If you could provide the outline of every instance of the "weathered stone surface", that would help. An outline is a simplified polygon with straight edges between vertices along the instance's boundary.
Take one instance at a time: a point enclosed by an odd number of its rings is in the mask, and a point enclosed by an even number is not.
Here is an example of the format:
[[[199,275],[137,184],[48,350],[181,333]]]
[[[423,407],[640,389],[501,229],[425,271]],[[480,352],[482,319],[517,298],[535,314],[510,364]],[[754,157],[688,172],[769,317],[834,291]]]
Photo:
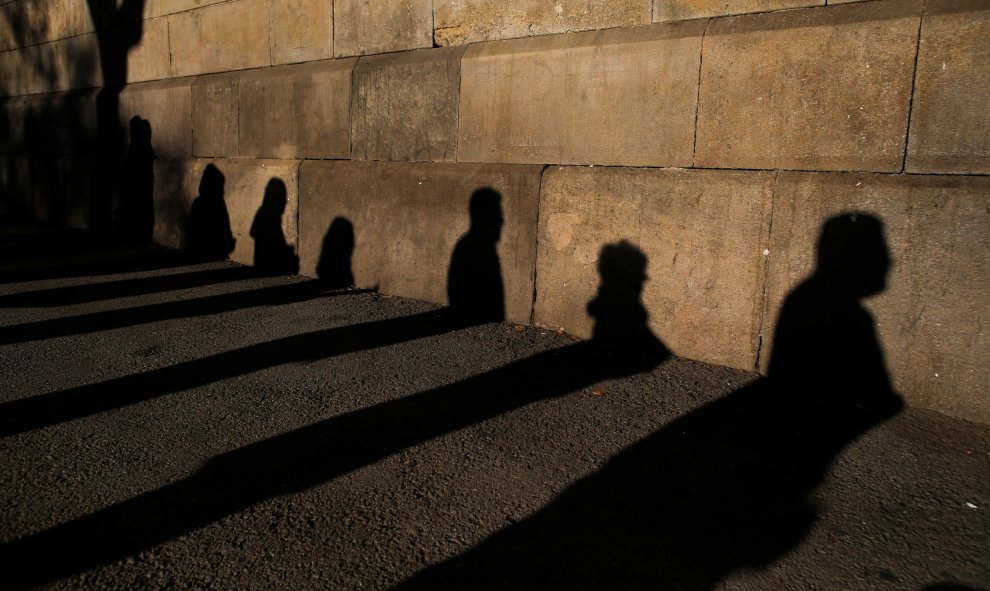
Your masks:
[[[132,83],[169,78],[171,74],[170,65],[169,27],[167,18],[157,18],[143,21],[141,38],[137,45],[130,49],[127,54],[127,81]]]
[[[884,0],[876,2],[715,19],[706,34],[701,82],[695,166],[706,167],[898,171],[902,167],[921,3],[915,0]]]
[[[239,154],[238,140],[239,90],[240,73],[199,76],[192,85],[193,154],[198,157],[234,157]]]
[[[63,176],[59,158],[48,156],[31,158],[30,164],[34,212],[34,219],[44,223],[57,224],[66,224],[64,197],[62,186]]]
[[[382,53],[429,47],[433,46],[433,0],[333,0],[334,22],[334,56],[341,57]]]
[[[97,89],[78,90],[25,97],[25,119],[22,141],[19,149],[21,153],[58,155],[71,154],[92,154],[93,148],[97,141],[98,126],[97,121]]]
[[[550,34],[638,25],[650,23],[653,0],[563,0],[551,3],[539,0],[527,0],[520,2],[505,2],[494,0],[435,0],[434,5],[434,39],[439,46],[460,45],[482,41],[526,37]]]
[[[349,117],[351,74],[356,58],[341,60],[331,60],[273,68],[245,73],[240,80],[239,99],[239,155],[270,158],[347,158],[349,153]]]
[[[95,165],[92,157],[76,155],[59,158],[60,188],[65,210],[65,221],[68,226],[83,229],[93,229],[93,206],[91,198],[92,177]]]
[[[279,0],[271,3],[270,11],[271,45],[272,65],[292,63],[333,58],[333,0]]]
[[[153,18],[175,13],[189,11],[198,8],[229,1],[230,0],[146,0],[146,4],[144,14],[145,18]]]
[[[758,333],[765,262],[763,252],[768,234],[774,173],[745,172],[554,167],[544,174],[540,211],[535,322],[585,337],[592,335],[593,321],[586,309],[602,281],[596,270],[602,246],[626,239],[647,255],[648,269],[642,297],[653,333],[678,355],[737,368],[754,369],[759,345]]]
[[[659,22],[743,14],[747,13],[766,12],[785,9],[814,6],[822,6],[826,5],[826,0],[655,0],[653,4],[653,22]],[[837,3],[833,1],[828,4]]]
[[[848,211],[862,211],[878,217],[885,223],[887,244],[894,263],[887,276],[886,290],[863,303],[873,312],[877,335],[886,354],[886,364],[895,387],[910,404],[985,423],[990,419],[986,391],[990,378],[990,351],[982,324],[990,314],[990,178],[980,177],[806,173],[782,173],[777,183],[769,257],[767,303],[763,333],[766,337],[761,363],[764,372],[772,354],[777,315],[786,295],[814,270],[816,244],[824,222],[833,215]]]
[[[96,33],[90,33],[79,36],[63,39],[51,43],[54,54],[54,75],[51,90],[59,91],[97,87],[103,85],[103,78],[100,60],[99,45]]]
[[[913,103],[907,163],[907,170],[914,172],[966,173],[990,173],[990,41],[990,1],[983,0],[928,1],[922,29]]]
[[[341,161],[305,161],[300,167],[300,254],[303,273],[314,276],[319,262],[324,238],[332,221],[339,216],[353,223],[356,242],[352,260],[352,270],[358,287],[378,286],[381,292],[447,304],[447,275],[453,249],[458,240],[469,228],[469,199],[478,188],[489,187],[500,193],[504,222],[497,248],[504,286],[506,317],[513,322],[530,322],[533,288],[537,212],[541,167],[531,166]]]
[[[361,58],[354,70],[353,82],[355,86],[351,96],[351,157],[358,159],[425,161],[453,161],[456,155],[458,102],[462,48],[424,50]]]
[[[167,247],[181,249],[187,246],[186,240],[188,224],[188,216],[192,203],[198,194],[198,187],[205,168],[211,161],[206,159],[181,159],[157,158],[154,162],[154,223],[153,238],[155,243]]]
[[[226,3],[175,14],[168,16],[172,75],[175,77],[260,67],[270,65],[269,26],[269,0],[237,0]]]
[[[0,101],[0,154],[7,154],[16,155],[24,153],[29,138],[27,134],[28,122],[31,112],[31,100],[25,97],[10,97]]]
[[[462,59],[461,102],[458,139],[458,161],[683,166],[691,164],[701,42],[705,21],[694,21],[634,28],[495,42],[471,46]]]
[[[10,219],[32,219],[34,212],[30,167],[29,159],[22,157],[0,157],[0,192],[4,196],[0,201],[0,213]]]
[[[42,93],[100,86],[103,82],[97,41],[95,33],[78,36],[0,53],[0,95],[12,96]]]
[[[27,0],[3,5],[0,9],[0,50],[4,50],[57,40],[94,31],[94,27],[85,0]]]
[[[120,95],[119,105],[120,123],[126,134],[125,138],[128,145],[130,144],[129,132],[130,122],[133,117],[138,116],[150,122],[152,134],[152,146],[157,156],[165,158],[186,158],[192,155],[192,79],[187,78],[128,85]]]

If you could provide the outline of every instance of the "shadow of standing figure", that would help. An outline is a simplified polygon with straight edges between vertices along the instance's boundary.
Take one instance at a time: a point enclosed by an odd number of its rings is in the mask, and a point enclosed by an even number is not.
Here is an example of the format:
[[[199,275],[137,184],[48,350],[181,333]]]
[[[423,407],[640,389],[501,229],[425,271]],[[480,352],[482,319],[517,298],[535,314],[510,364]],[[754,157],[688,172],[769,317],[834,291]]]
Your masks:
[[[153,238],[154,220],[154,161],[156,155],[152,146],[152,130],[150,122],[135,115],[130,121],[130,144],[124,162],[123,174],[120,185],[119,202],[114,218],[115,233],[119,241],[125,244],[150,244]]]
[[[226,260],[234,249],[235,241],[232,235],[228,211],[224,199],[225,177],[214,164],[209,164],[205,167],[199,186],[199,195],[194,201],[191,207],[188,220],[188,248],[193,254],[206,260]]]
[[[771,376],[707,404],[671,422],[613,457],[602,469],[574,484],[537,513],[500,531],[460,555],[429,567],[396,588],[401,589],[622,589],[704,591],[715,589],[733,572],[765,568],[801,544],[822,511],[813,495],[842,449],[871,428],[899,412],[903,402],[891,389],[872,322],[859,300],[884,288],[889,261],[879,220],[859,213],[830,219],[823,230],[818,253],[819,270],[792,293],[781,311]],[[609,307],[598,316],[615,319],[615,326],[596,326],[595,335],[634,334],[640,312]],[[595,302],[617,302],[625,298],[612,294],[621,284],[603,285]]]
[[[353,287],[355,283],[352,271],[351,261],[355,246],[355,235],[352,223],[344,217],[337,216],[331,223],[323,240],[320,258],[316,271],[319,279],[325,288],[332,289],[343,289]]]
[[[448,274],[448,300],[453,316],[476,322],[502,322],[505,318],[504,289],[497,248],[504,222],[500,193],[488,187],[477,189],[472,195],[469,204],[470,223],[469,230],[458,241],[452,254]]]
[[[299,270],[299,260],[292,247],[287,243],[283,230],[283,217],[287,204],[287,190],[284,182],[278,178],[271,178],[266,187],[262,204],[255,216],[249,234],[255,240],[254,257],[254,266],[258,272],[269,275],[280,275],[297,274]]]

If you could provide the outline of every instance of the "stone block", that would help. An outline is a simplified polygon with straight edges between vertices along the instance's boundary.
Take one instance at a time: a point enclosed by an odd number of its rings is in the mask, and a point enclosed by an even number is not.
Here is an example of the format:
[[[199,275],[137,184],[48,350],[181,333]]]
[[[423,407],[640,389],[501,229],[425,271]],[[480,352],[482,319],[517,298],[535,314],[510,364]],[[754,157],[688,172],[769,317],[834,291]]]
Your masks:
[[[0,93],[4,96],[15,96],[51,92],[56,86],[57,71],[56,66],[55,46],[52,42],[8,51],[0,53]]]
[[[131,119],[136,116],[146,120],[151,124],[152,146],[157,156],[167,158],[186,158],[192,155],[192,108],[191,104],[193,79],[176,79],[129,85],[121,92],[119,102],[120,125],[125,131],[126,144],[130,144],[129,132]]]
[[[235,0],[225,3],[174,14],[168,16],[172,75],[176,77],[261,67],[270,65],[269,12],[269,0]]]
[[[146,0],[144,16],[149,19],[176,13],[190,11],[195,9],[230,1],[228,0]]]
[[[266,158],[347,158],[349,154],[349,114],[352,70],[357,58],[342,60],[328,60],[304,64],[284,66],[245,73],[240,80],[239,99],[239,155]]]
[[[0,101],[0,154],[19,155],[25,153],[29,138],[27,131],[29,129],[28,122],[30,118],[32,101],[25,97],[10,97]]]
[[[171,77],[168,18],[157,18],[143,21],[141,34],[139,42],[127,51],[127,82],[131,83],[164,79]]]
[[[30,164],[34,211],[34,219],[40,222],[55,225],[66,225],[65,205],[63,193],[63,171],[59,158],[51,156],[31,157]]]
[[[990,178],[978,177],[836,173],[782,173],[777,183],[768,269],[767,308],[763,333],[767,338],[760,364],[765,372],[774,350],[773,336],[780,307],[789,292],[815,270],[816,242],[826,220],[842,212],[859,211],[878,217],[885,226],[886,241],[893,263],[886,277],[886,289],[863,303],[873,314],[876,333],[886,356],[886,365],[895,387],[909,404],[984,423],[990,421],[990,406],[985,395],[990,378],[990,351],[982,324],[990,315]],[[868,253],[851,253],[858,259],[869,260]],[[843,372],[842,367],[830,367],[830,371]]]
[[[0,51],[53,41],[95,31],[85,0],[26,0],[2,5],[0,9]]]
[[[931,173],[990,173],[990,41],[990,0],[928,1],[922,29],[913,103],[907,162],[907,171]]]
[[[649,315],[649,328],[677,355],[752,371],[759,346],[758,332],[765,263],[764,251],[769,230],[774,173],[757,172],[555,167],[545,171],[541,193],[535,322],[585,337],[592,336],[593,320],[586,309],[602,283],[597,268],[602,247],[624,240],[634,244],[647,258],[647,278],[640,298]]]
[[[529,323],[531,314],[539,184],[542,167],[451,163],[402,163],[346,161],[303,161],[300,170],[300,254],[303,274],[316,275],[325,237],[334,218],[343,217],[353,225],[356,243],[350,265],[358,287],[378,287],[382,292],[446,304],[448,272],[453,248],[470,226],[469,202],[474,191],[487,186],[500,193],[504,223],[496,246],[504,289],[506,318],[512,322]],[[486,275],[484,263],[479,265],[479,275]]]
[[[60,157],[59,162],[62,200],[65,208],[65,223],[70,227],[82,229],[90,229],[94,228],[92,194],[92,178],[95,165],[92,157],[80,155]]]
[[[653,0],[563,0],[551,3],[539,0],[527,0],[520,2],[504,2],[493,0],[435,0],[434,5],[434,37],[436,44],[441,46],[458,45],[493,40],[527,37],[551,34],[639,25],[650,23]]]
[[[12,220],[28,220],[33,219],[34,210],[30,164],[29,159],[22,157],[0,157],[0,209],[0,214]]]
[[[51,42],[54,62],[51,73],[52,82],[51,90],[58,91],[99,87],[103,84],[103,77],[98,39],[96,33],[91,33]]]
[[[333,0],[280,0],[271,3],[270,9],[271,49],[272,65],[285,64],[333,58]]]
[[[430,47],[433,45],[433,0],[333,0],[334,26],[334,56],[341,57],[391,52]]]
[[[94,89],[77,90],[26,97],[27,116],[24,140],[20,147],[24,153],[57,155],[78,154],[92,154],[93,148],[97,143],[98,126],[97,121],[97,95],[99,91]]]
[[[656,0],[653,4],[653,22],[660,22],[745,14],[813,6],[822,6],[826,5],[826,0]],[[832,0],[829,4],[836,3]]]
[[[462,61],[461,93],[458,141],[458,160],[492,162],[687,166],[691,164],[699,66],[704,20],[633,28],[494,42],[470,46]]]
[[[820,8],[812,8],[713,20],[705,38],[698,118],[695,166],[733,168],[899,171],[902,167],[921,5],[917,0],[883,0],[875,2]]]
[[[211,160],[201,159],[183,159],[157,158],[154,162],[154,189],[153,194],[154,220],[153,239],[156,244],[172,248],[180,249],[187,247],[187,235],[189,212],[194,200],[198,195],[198,189],[204,170]]]
[[[456,155],[458,103],[462,47],[424,50],[361,58],[355,67],[353,79],[354,88],[351,97],[351,157],[357,159],[423,161],[453,161]]]
[[[198,157],[233,157],[238,155],[238,126],[240,73],[199,76],[192,85],[192,116],[193,154]]]

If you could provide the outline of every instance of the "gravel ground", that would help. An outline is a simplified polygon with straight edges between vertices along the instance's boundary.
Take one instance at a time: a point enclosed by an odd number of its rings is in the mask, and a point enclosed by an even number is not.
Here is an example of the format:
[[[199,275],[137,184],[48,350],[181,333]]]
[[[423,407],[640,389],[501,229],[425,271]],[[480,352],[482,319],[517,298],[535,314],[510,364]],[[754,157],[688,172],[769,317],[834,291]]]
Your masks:
[[[629,357],[553,331],[507,324],[458,325],[434,305],[361,291],[324,292],[303,277],[261,277],[230,263],[191,264],[169,252],[117,253],[71,242],[73,254],[30,250],[27,238],[7,235],[0,267],[0,544],[0,583],[4,588],[385,589],[391,588],[768,589],[985,589],[990,581],[990,428],[911,408],[839,437],[807,457],[786,416],[760,406],[762,381],[757,375],[672,357]]]

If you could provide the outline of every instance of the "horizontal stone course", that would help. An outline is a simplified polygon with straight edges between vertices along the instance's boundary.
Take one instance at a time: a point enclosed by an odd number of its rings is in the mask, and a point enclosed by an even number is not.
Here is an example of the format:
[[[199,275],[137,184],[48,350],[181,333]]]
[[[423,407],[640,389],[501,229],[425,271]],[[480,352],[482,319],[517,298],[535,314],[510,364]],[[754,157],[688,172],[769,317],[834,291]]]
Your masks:
[[[270,4],[271,52],[272,65],[333,58],[333,4],[331,0],[277,0]]]
[[[433,43],[433,0],[333,0],[334,28],[334,56],[344,57],[392,52],[431,47]]]
[[[150,122],[152,137],[151,144],[157,156],[167,158],[189,158],[192,154],[192,84],[195,79],[185,78],[129,85],[121,92],[119,99],[119,119],[121,127],[124,131],[126,144],[130,144],[129,132],[131,118],[139,117]]]
[[[169,46],[171,54],[171,74],[176,77],[261,67],[271,65],[269,27],[269,0],[236,0],[168,16]]]
[[[736,15],[748,13],[757,13],[813,6],[822,6],[826,5],[826,0],[653,0],[653,22],[659,22]],[[833,0],[828,4],[837,3]]]

